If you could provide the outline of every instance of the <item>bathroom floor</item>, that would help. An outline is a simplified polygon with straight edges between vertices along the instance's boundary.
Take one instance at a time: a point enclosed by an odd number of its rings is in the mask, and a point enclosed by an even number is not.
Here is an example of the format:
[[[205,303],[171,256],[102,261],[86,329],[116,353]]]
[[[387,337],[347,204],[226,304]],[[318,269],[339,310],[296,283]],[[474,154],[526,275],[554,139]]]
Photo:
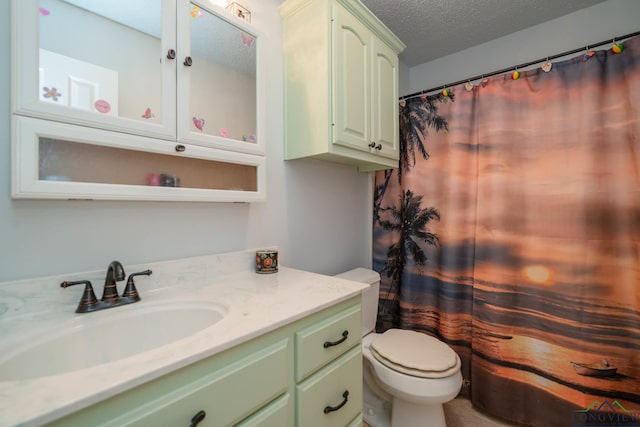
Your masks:
[[[510,427],[521,426],[521,424],[511,423],[481,412],[473,407],[469,399],[460,397],[444,405],[447,427]]]
[[[463,398],[457,398],[452,401],[444,405],[447,427],[510,427],[519,426],[519,424],[509,423],[495,418],[489,415],[484,414],[473,408],[469,399]],[[367,423],[363,423],[365,427],[370,427]]]

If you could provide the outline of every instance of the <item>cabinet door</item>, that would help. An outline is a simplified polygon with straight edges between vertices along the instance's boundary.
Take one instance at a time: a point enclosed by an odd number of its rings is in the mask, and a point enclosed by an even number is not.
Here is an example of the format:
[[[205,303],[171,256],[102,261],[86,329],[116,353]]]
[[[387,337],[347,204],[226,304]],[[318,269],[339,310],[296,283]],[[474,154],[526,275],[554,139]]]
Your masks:
[[[398,160],[399,155],[398,144],[399,137],[398,126],[399,115],[398,106],[398,58],[395,52],[376,38],[372,37],[373,56],[372,77],[372,141],[376,144],[373,148],[378,155]]]
[[[100,2],[88,0],[13,0],[12,5],[12,100],[14,113],[107,129],[164,138],[175,138],[175,62],[167,53],[175,48],[175,0],[163,0],[144,4],[127,0]]]
[[[336,2],[334,11],[333,34],[333,86],[332,90],[333,108],[333,143],[365,151],[370,151],[368,146],[371,142],[370,128],[371,106],[370,78],[371,74],[370,32],[364,25],[341,5]]]
[[[258,65],[258,55],[259,37],[256,30],[232,15],[207,3],[193,0],[179,2],[177,6],[178,46],[179,55],[177,59],[178,137],[179,141],[254,154],[264,154],[263,118],[264,110],[257,107],[263,100],[261,76]]]
[[[293,404],[294,398],[287,393],[265,407],[242,422],[234,426],[236,427],[284,427],[293,425]]]
[[[159,426],[187,426],[195,414],[204,411],[206,415],[201,424],[202,427],[231,426],[236,424],[286,392],[289,375],[287,341],[283,340],[217,371],[204,376],[196,382],[175,390],[157,401],[139,407],[136,414],[126,414],[120,419],[114,419],[112,425],[134,427]],[[255,421],[248,420],[246,425],[263,426],[275,425],[266,423],[271,420],[288,419],[290,415],[289,395],[281,399],[263,413],[264,417],[256,416]]]

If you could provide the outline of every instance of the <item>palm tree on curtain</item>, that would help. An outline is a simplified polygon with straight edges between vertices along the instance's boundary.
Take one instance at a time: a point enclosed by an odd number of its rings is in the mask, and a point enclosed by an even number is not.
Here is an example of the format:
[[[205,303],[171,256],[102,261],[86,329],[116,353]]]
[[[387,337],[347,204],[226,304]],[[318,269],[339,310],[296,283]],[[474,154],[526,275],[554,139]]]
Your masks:
[[[380,226],[387,231],[400,233],[398,240],[389,247],[387,253],[387,262],[380,273],[385,272],[387,277],[391,279],[390,285],[379,316],[383,323],[390,323],[389,327],[397,327],[399,322],[400,281],[407,262],[410,257],[415,265],[424,265],[428,259],[420,244],[425,243],[430,245],[437,246],[439,242],[437,235],[428,231],[427,226],[431,220],[440,220],[440,212],[434,207],[422,208],[422,195],[415,195],[410,189],[400,195],[400,207],[392,206],[384,209],[385,219],[380,219]]]
[[[438,132],[442,130],[448,130],[448,122],[438,114],[437,102],[453,102],[455,98],[452,92],[446,97],[440,93],[436,95],[416,97],[400,101],[399,128],[400,132],[399,165],[397,172],[398,182],[401,182],[403,172],[415,166],[417,152],[426,160],[430,157],[424,143],[429,128],[433,128]],[[374,211],[373,218],[374,224],[380,219],[379,215],[382,201],[390,180],[393,170],[384,170],[385,181],[374,189]]]

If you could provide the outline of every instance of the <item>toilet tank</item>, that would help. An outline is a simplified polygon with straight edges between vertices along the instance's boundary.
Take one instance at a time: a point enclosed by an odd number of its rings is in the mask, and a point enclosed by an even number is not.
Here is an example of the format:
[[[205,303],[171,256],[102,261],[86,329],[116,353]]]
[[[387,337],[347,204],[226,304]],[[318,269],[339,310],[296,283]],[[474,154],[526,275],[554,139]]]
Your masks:
[[[357,268],[334,276],[344,279],[369,284],[370,286],[362,292],[362,308],[363,326],[362,335],[363,337],[371,332],[375,329],[378,307],[380,280],[380,274],[370,269],[362,268]]]

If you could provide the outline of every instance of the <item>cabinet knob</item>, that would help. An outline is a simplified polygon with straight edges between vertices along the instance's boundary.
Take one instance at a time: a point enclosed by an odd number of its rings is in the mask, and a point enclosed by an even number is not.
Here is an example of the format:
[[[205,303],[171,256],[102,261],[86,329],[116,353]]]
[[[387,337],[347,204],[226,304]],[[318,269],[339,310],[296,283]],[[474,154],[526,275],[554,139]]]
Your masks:
[[[204,410],[200,410],[191,420],[191,422],[190,427],[194,427],[198,425],[206,416],[206,412]]]
[[[178,152],[184,152],[186,149],[185,145],[179,144],[175,146],[175,151]]]
[[[176,55],[176,53],[174,49],[169,49],[167,53],[167,58],[171,60],[175,59]]]
[[[326,414],[336,411],[342,408],[348,401],[349,391],[345,390],[343,394],[342,393],[343,401],[338,405],[333,407],[331,406],[327,406],[325,407],[323,412]]]
[[[368,146],[370,148],[374,148],[376,144],[374,144],[376,143],[372,141]]]
[[[382,145],[380,144],[379,144],[374,148],[379,151],[382,149]]]
[[[189,68],[192,64],[192,58],[190,56],[186,56],[188,57],[185,57],[185,59],[183,63],[185,66],[189,66]]]

